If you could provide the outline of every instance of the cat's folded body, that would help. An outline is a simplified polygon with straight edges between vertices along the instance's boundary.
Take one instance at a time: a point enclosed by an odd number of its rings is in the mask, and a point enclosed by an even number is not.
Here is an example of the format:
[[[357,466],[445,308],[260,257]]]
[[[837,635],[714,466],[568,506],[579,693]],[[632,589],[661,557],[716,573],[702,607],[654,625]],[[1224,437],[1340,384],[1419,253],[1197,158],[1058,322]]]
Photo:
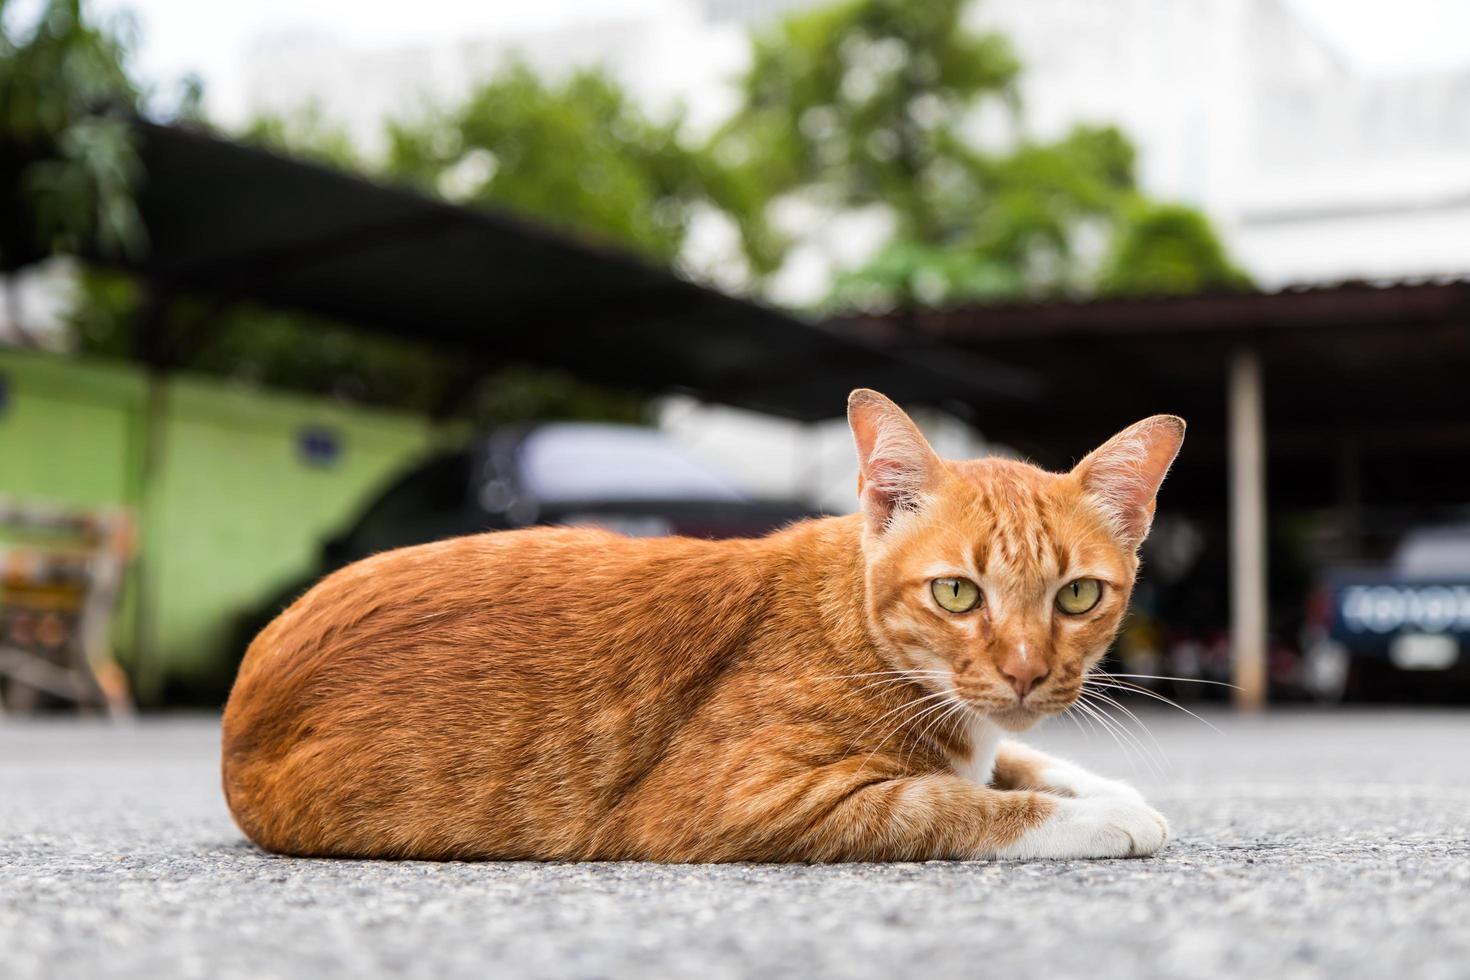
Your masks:
[[[1167,825],[1134,791],[1001,738],[1070,705],[1112,638],[1125,608],[1156,489],[1183,436],[1179,421],[1158,416],[1126,431],[1067,475],[1004,461],[940,462],[897,408],[872,393],[855,394],[851,411],[864,478],[862,514],[810,521],[758,540],[632,539],[589,529],[541,529],[470,536],[381,554],[327,577],[263,631],[249,649],[224,717],[225,796],[241,828],[263,848],[299,855],[444,859],[877,860],[1011,856],[1089,857],[1151,853],[1164,843]]]

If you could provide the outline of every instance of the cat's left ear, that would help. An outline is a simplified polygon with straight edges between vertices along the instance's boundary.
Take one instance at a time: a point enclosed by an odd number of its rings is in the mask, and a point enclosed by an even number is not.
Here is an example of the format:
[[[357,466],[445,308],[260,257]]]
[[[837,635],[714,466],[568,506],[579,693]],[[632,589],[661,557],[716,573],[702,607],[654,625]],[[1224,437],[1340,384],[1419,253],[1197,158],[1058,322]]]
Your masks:
[[[898,512],[917,510],[924,495],[939,477],[942,465],[927,441],[907,414],[891,400],[871,389],[857,389],[850,394],[848,405],[848,416],[857,451],[859,466],[859,494],[869,529],[878,534],[889,527]]]
[[[1081,461],[1074,470],[1084,488],[1111,519],[1118,535],[1135,548],[1147,535],[1154,515],[1156,494],[1183,441],[1186,426],[1182,419],[1172,415],[1156,415],[1138,422],[1116,435]]]

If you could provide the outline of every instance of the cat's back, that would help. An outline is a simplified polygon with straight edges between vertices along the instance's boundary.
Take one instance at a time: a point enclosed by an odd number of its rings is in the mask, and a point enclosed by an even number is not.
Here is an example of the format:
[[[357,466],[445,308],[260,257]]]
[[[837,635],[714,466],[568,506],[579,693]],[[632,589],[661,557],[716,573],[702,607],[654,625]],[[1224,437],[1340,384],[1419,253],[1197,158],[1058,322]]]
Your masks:
[[[631,538],[597,529],[551,527],[472,535],[392,550],[353,563],[324,578],[277,617],[253,642],[241,666],[235,694],[268,678],[274,685],[309,673],[324,660],[356,662],[371,668],[388,669],[399,655],[422,667],[425,652],[452,648],[462,663],[471,651],[499,657],[534,635],[540,648],[533,655],[543,672],[564,654],[583,664],[591,648],[615,642],[620,628],[639,629],[641,616],[680,614],[696,599],[702,605],[723,594],[759,588],[764,541],[676,538]],[[582,654],[547,640],[583,640]]]
[[[225,796],[246,834],[273,850],[319,853],[301,829],[340,823],[341,813],[376,810],[395,827],[416,826],[402,811],[449,813],[455,804],[454,776],[468,772],[503,799],[515,799],[518,785],[537,782],[537,765],[574,766],[599,717],[613,730],[625,704],[675,704],[682,690],[718,673],[722,659],[740,648],[761,604],[772,539],[717,541],[674,538],[633,539],[593,529],[546,528],[470,536],[386,552],[341,569],[315,586],[262,631],[246,654],[222,722]],[[373,831],[335,826],[319,837],[336,841],[372,838]],[[418,838],[402,846],[418,854],[434,848]],[[382,841],[347,851],[384,853]]]

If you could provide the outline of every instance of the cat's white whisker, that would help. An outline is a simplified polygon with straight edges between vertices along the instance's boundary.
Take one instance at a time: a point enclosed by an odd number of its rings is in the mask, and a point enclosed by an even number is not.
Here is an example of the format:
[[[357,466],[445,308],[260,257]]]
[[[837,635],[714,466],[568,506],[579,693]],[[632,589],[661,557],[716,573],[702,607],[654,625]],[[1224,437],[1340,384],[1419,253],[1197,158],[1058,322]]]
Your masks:
[[[1136,736],[1108,714],[1098,705],[1087,702],[1085,697],[1080,697],[1076,704],[1083,706],[1083,710],[1095,717],[1098,722],[1112,737],[1123,752],[1131,767],[1136,771],[1133,760],[1135,755],[1141,763],[1156,775],[1160,775],[1157,770],[1156,765],[1143,748]]]
[[[1109,671],[1104,671],[1094,676],[1121,678],[1168,681],[1216,686],[1223,687],[1233,690],[1241,690],[1238,686],[1227,682],[1198,678],[1191,678],[1163,675],[1120,673]]]
[[[1057,715],[1063,717],[1071,721],[1081,734],[1085,734],[1081,722],[1073,712],[1075,705],[1075,701]]]
[[[1113,716],[1103,702],[1096,700],[1097,696],[1095,692],[1083,692],[1082,696],[1110,725],[1122,738],[1126,739],[1132,751],[1153,771],[1154,762],[1147,748],[1139,737],[1119,719]]]
[[[866,691],[874,688],[891,687],[898,687],[906,685],[915,685],[921,687],[925,687],[912,678],[902,677],[900,678],[888,678],[875,680],[868,683],[856,686],[855,691]],[[932,678],[931,680],[938,680],[938,678]]]
[[[889,670],[839,675],[824,675],[812,679],[819,680],[859,679],[861,678],[891,675],[896,675],[904,677],[933,675],[940,676],[948,672],[939,670],[904,669]]]
[[[1164,774],[1160,766],[1141,739],[1101,705],[1095,703],[1091,706],[1099,713],[1099,717],[1105,726],[1114,731],[1122,738],[1128,752],[1140,763],[1148,774],[1161,778]]]
[[[1097,691],[1083,691],[1086,695],[1094,699],[1094,705],[1111,719],[1119,728],[1136,746],[1141,758],[1145,759],[1155,775],[1162,777],[1168,768],[1168,761],[1157,741],[1152,734],[1136,715],[1114,699]],[[1115,707],[1129,716],[1140,727],[1153,743],[1153,750],[1135,733],[1131,730],[1123,719],[1116,717],[1109,712],[1107,706]]]
[[[899,720],[889,732],[865,757],[858,770],[860,774],[875,754],[896,734],[901,730],[929,713],[929,707]],[[878,721],[906,709],[913,709],[937,698],[942,699],[955,697],[952,693],[947,691],[929,695],[904,704],[886,713]],[[872,728],[872,722],[864,730],[863,735]],[[861,734],[856,741],[861,741]]]
[[[950,703],[944,705],[945,710],[941,711],[936,717],[927,724],[905,757],[904,767],[907,769],[915,748],[929,737],[932,732],[936,732],[948,719],[952,722],[959,712],[964,711],[967,707],[963,701],[957,699]]]
[[[926,718],[930,719],[916,737],[911,740],[910,747],[904,758],[903,769],[908,770],[914,752],[927,738],[929,733],[935,722],[943,718],[953,707],[953,703],[942,701],[936,705],[931,705],[917,718],[911,723],[916,725],[921,723]]]
[[[885,713],[867,725],[854,741],[861,742],[864,735],[876,725],[894,715],[927,703],[933,700],[952,696],[947,692],[938,692],[929,694],[917,699],[906,701]],[[884,742],[893,735],[891,731],[889,736],[885,737]],[[898,727],[902,727],[905,722],[900,721]],[[884,743],[880,742],[878,748]]]
[[[1087,722],[1091,733],[1095,736],[1101,726],[1097,723],[1099,715],[1096,708],[1087,701],[1079,696],[1073,705]]]
[[[1109,684],[1090,679],[1085,683],[1090,683],[1097,687],[1106,688],[1131,693],[1139,694],[1152,698],[1179,710],[1199,721],[1218,734],[1224,734],[1219,728],[1201,716],[1173,700],[1165,696],[1140,685],[1136,685],[1121,681],[1113,684]],[[1120,675],[1106,675],[1114,678]]]
[[[1109,735],[1118,745],[1131,769],[1136,772],[1137,768],[1130,753],[1125,745],[1109,727],[1102,721],[1100,713],[1094,706],[1079,698],[1074,704],[1088,722],[1094,733],[1100,728],[1104,733]]]
[[[968,705],[961,701],[957,701],[940,717],[938,728],[948,724],[951,738],[957,735],[957,726],[962,723],[968,711]]]
[[[1090,690],[1085,693],[1114,707],[1128,717],[1149,739],[1153,747],[1153,754],[1164,768],[1168,768],[1168,760],[1159,742],[1148,727],[1137,714],[1120,702],[1108,695],[1096,690]]]

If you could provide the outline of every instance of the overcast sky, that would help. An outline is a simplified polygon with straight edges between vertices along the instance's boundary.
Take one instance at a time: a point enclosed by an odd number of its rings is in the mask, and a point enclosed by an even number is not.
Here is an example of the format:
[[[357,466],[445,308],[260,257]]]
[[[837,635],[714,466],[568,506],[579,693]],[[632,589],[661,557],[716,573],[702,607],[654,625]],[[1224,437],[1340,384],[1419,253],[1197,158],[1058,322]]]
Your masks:
[[[388,47],[449,42],[597,19],[601,16],[674,4],[680,0],[536,0],[532,3],[491,0],[315,0],[247,0],[230,4],[208,0],[93,0],[99,11],[133,10],[142,32],[138,66],[144,77],[157,82],[176,78],[195,70],[206,82],[228,87],[242,58],[252,45],[294,35],[312,35],[354,47]],[[1470,0],[1287,0],[1355,62],[1374,72],[1470,64]],[[12,0],[13,14],[33,6],[38,0]]]

